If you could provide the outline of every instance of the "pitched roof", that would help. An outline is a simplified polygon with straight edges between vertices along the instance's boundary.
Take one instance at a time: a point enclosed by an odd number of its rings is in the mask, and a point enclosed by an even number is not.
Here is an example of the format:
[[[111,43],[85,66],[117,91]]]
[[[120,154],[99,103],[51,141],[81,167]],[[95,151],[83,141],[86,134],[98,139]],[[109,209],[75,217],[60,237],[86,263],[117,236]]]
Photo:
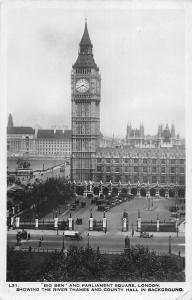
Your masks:
[[[46,139],[44,138],[49,139],[49,138],[54,139],[71,139],[72,131],[73,130],[65,130],[64,132],[61,130],[56,130],[54,134],[54,130],[40,129],[39,129],[37,134],[37,138]]]
[[[73,68],[93,68],[97,70],[99,70],[99,69],[95,62],[93,57],[92,50],[93,46],[90,39],[87,26],[87,21],[85,24],[84,32],[80,42],[80,51],[77,59],[74,65],[73,64]]]
[[[70,139],[72,135],[72,130],[65,130],[64,133],[64,137]]]
[[[90,54],[79,54],[79,55],[74,65],[73,64],[73,68],[87,68],[85,67],[91,68],[95,68],[96,70],[100,70],[99,69],[97,65],[94,60],[93,56]]]
[[[44,129],[39,129],[37,134],[37,138],[54,138],[54,130]]]
[[[7,134],[35,134],[35,130],[31,127],[20,127],[16,126],[18,127],[7,127]]]
[[[56,130],[54,137],[57,138],[63,138],[64,136],[63,131],[61,130]]]
[[[82,38],[80,42],[80,45],[83,45],[92,46],[92,45],[89,35],[87,26],[87,22],[85,22],[85,26],[84,31]]]
[[[110,148],[112,147],[101,148],[101,147],[97,149],[97,156],[121,157],[126,156],[131,157],[135,157],[162,158],[180,158],[184,159],[185,157],[185,149],[181,147],[163,148],[136,148],[127,146],[126,148],[126,146],[122,148]]]

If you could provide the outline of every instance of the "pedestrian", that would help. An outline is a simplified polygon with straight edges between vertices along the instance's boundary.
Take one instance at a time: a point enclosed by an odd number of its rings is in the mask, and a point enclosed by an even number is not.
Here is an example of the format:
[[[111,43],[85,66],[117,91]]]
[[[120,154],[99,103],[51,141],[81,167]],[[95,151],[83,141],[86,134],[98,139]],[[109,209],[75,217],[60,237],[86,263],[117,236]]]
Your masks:
[[[27,234],[28,240],[30,240],[30,233]]]
[[[40,238],[39,244],[39,248],[40,248],[42,243]]]

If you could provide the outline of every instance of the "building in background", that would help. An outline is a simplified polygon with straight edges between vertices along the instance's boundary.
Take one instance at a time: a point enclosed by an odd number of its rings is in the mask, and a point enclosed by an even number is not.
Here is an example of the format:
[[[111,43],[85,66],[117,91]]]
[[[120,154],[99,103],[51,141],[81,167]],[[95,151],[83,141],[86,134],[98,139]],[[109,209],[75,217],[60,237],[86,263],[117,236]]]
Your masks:
[[[34,155],[36,151],[35,146],[35,130],[31,127],[14,126],[13,121],[12,115],[10,113],[9,115],[7,129],[7,154],[8,156],[21,155]]]
[[[19,156],[44,158],[48,157],[59,158],[70,158],[71,154],[71,130],[66,130],[40,129],[36,130],[31,127],[25,127],[13,126],[13,119],[10,113],[8,120],[7,133],[7,156],[10,157],[19,157]]]
[[[124,147],[122,149],[114,148],[102,148],[97,152],[96,169],[94,175],[94,179],[96,182],[117,183],[128,184],[163,185],[176,185],[185,186],[185,150],[183,147],[161,148],[151,149]]]
[[[55,130],[41,129],[37,131],[36,146],[37,155],[47,157],[45,156],[60,157],[68,157],[68,159],[71,155],[71,130],[64,130],[66,131],[60,130]]]
[[[125,144],[129,146],[137,147],[142,148],[158,148],[167,147],[165,148],[172,147],[182,145],[184,144],[184,140],[181,139],[179,135],[175,133],[175,127],[173,123],[171,126],[171,130],[168,125],[169,124],[163,125],[162,124],[158,126],[157,134],[155,135],[145,135],[144,132],[144,126],[142,123],[139,128],[140,129],[134,129],[130,123],[128,123],[126,133]]]

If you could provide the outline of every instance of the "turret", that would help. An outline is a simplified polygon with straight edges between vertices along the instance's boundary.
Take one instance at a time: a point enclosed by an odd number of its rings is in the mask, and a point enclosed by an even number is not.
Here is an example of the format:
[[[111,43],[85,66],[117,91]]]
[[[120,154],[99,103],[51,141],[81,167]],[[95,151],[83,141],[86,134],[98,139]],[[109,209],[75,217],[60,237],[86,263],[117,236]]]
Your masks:
[[[144,126],[142,122],[140,125],[140,137],[143,138],[144,138]]]
[[[171,126],[171,138],[175,138],[175,127],[173,123]]]
[[[13,125],[13,120],[12,115],[10,112],[8,119],[8,120],[7,128],[11,128],[15,125]]]

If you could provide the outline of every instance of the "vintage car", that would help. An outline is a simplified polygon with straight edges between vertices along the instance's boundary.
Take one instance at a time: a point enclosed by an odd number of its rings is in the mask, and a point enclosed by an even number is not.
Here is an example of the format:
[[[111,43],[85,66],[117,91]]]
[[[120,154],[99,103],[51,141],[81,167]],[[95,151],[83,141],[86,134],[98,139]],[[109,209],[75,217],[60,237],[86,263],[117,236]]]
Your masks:
[[[153,234],[149,234],[148,232],[141,232],[140,234],[140,238],[152,238],[153,236]]]
[[[64,234],[65,239],[75,240],[79,241],[82,240],[82,237],[80,232],[78,231],[72,231],[66,230],[65,229]]]
[[[16,239],[19,240],[23,239],[27,239],[27,232],[24,230],[22,231],[17,232]]]
[[[76,221],[77,226],[78,225],[82,225],[82,218],[77,218]]]

